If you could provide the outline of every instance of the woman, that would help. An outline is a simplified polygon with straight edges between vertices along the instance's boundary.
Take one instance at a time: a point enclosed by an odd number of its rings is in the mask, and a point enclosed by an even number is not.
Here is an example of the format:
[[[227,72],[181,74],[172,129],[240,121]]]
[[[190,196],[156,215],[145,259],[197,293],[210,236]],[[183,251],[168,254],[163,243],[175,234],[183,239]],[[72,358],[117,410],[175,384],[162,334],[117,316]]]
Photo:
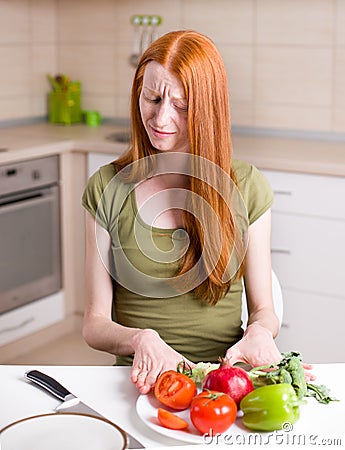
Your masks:
[[[115,354],[117,365],[132,364],[131,378],[142,394],[149,392],[161,371],[175,368],[183,360],[192,366],[199,361],[214,361],[225,356],[233,363],[242,361],[255,366],[280,361],[281,355],[274,342],[279,326],[273,307],[271,283],[270,234],[272,193],[266,180],[253,166],[232,159],[228,89],[226,74],[222,58],[210,39],[194,31],[175,31],[162,36],[147,49],[140,60],[134,77],[131,102],[132,143],[130,149],[121,158],[102,168],[90,179],[83,197],[83,204],[86,209],[86,303],[83,332],[84,338],[91,347]],[[241,327],[242,275],[245,281],[249,315],[248,324],[244,333]]]

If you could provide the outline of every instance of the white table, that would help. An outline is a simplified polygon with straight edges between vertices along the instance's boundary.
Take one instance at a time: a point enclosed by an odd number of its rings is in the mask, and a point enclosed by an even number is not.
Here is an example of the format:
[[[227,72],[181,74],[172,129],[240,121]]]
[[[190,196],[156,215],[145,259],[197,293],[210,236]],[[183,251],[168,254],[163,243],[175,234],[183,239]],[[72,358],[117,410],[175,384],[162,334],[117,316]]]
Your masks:
[[[163,448],[174,446],[196,449],[199,445],[188,444],[162,435],[152,430],[138,417],[135,407],[139,394],[136,388],[130,381],[130,367],[100,366],[17,366],[5,365],[0,367],[0,429],[6,425],[18,419],[34,415],[52,412],[61,402],[22,377],[27,370],[36,369],[46,373],[56,379],[84,402],[112,421],[133,435],[147,447],[154,448]],[[304,448],[325,445],[322,440],[327,439],[333,440],[336,447],[341,448],[345,446],[344,424],[345,420],[345,363],[337,364],[316,364],[313,371],[317,377],[316,383],[326,385],[331,389],[331,393],[341,401],[324,405],[317,403],[315,399],[310,398],[305,405],[301,405],[301,416],[291,432],[271,437],[269,447],[277,448],[296,446],[297,442],[302,443]],[[242,448],[246,448],[244,442],[248,435],[244,436],[235,436]],[[205,442],[204,448],[211,446]],[[234,447],[234,443],[225,447]]]

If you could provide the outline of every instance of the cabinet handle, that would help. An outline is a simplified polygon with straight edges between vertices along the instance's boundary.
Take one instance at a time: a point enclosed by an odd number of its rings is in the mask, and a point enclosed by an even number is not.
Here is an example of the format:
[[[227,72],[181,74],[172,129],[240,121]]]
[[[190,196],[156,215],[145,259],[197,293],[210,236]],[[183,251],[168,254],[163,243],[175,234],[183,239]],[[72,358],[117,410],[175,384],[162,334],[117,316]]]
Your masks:
[[[34,317],[30,317],[24,320],[20,323],[10,327],[4,328],[0,330],[0,334],[10,332],[21,328],[30,323],[34,321],[35,319]]]
[[[273,191],[274,195],[281,195],[290,196],[292,195],[292,191],[284,190],[275,190]]]
[[[290,255],[291,253],[291,251],[286,249],[271,249],[271,253],[274,254],[281,254]]]
[[[281,327],[281,328],[285,328],[286,329],[290,328],[289,324],[285,322],[282,322]]]

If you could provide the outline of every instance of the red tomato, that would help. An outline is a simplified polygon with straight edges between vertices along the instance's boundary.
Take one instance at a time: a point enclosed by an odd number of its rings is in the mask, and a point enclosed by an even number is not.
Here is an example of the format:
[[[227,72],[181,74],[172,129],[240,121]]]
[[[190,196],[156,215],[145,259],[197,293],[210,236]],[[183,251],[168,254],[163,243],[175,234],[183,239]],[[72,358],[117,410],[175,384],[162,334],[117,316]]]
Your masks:
[[[193,424],[202,434],[208,433],[213,435],[217,433],[223,433],[233,424],[236,419],[237,410],[237,406],[234,400],[226,394],[219,392],[205,390],[196,396],[192,401],[190,409],[190,417]]]
[[[161,424],[165,427],[171,429],[179,430],[184,429],[188,427],[188,422],[174,414],[162,408],[158,408],[158,419]]]
[[[164,405],[176,410],[183,410],[188,408],[197,391],[195,383],[188,376],[173,370],[162,372],[156,382],[154,389],[154,394],[158,401],[159,401]]]

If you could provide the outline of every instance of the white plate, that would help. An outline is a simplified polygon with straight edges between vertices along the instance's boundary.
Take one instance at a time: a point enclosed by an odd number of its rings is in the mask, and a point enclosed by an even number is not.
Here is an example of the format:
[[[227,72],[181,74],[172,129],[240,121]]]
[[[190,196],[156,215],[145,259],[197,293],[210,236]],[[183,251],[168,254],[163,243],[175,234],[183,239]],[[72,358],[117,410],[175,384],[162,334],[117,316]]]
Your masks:
[[[1,450],[26,450],[30,449],[41,450],[73,450],[77,449],[90,450],[123,450],[128,446],[126,433],[108,420],[89,415],[74,413],[51,413],[25,418],[15,422],[3,428],[0,432],[1,446]]]
[[[239,417],[241,413],[239,413],[235,423],[225,432],[217,437],[210,438],[209,436],[203,436],[193,425],[190,419],[189,413],[189,409],[182,411],[174,411],[168,408],[166,408],[155,398],[153,393],[145,395],[140,395],[137,400],[136,407],[138,415],[143,422],[151,429],[162,435],[181,441],[190,443],[203,444],[218,443],[225,442],[229,442],[229,435],[239,434],[243,435],[249,432],[243,427],[240,417]],[[187,421],[189,425],[187,429],[183,430],[173,430],[163,427],[159,422],[157,416],[159,407],[169,410],[178,416]]]

